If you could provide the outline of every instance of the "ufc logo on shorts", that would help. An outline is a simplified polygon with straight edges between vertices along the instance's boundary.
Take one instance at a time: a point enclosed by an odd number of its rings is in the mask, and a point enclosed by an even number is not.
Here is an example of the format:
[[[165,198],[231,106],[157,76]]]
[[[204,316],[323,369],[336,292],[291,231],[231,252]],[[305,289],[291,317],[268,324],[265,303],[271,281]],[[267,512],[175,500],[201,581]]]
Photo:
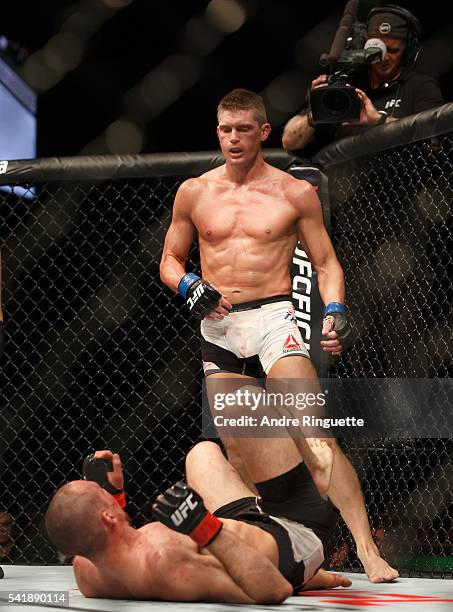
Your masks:
[[[175,526],[177,527],[182,524],[183,521],[187,518],[189,511],[195,509],[199,503],[193,500],[193,492],[183,502],[175,512],[171,515],[171,519]]]
[[[192,296],[188,298],[188,303],[190,310],[192,309],[205,290],[204,284],[200,284],[194,292]]]

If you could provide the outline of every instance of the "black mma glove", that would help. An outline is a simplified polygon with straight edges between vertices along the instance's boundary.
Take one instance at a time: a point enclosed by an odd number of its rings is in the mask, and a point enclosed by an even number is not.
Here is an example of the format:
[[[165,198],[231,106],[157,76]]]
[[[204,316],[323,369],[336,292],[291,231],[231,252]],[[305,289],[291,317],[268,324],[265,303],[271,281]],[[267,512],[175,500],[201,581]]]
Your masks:
[[[93,481],[97,483],[108,492],[123,509],[126,507],[126,498],[124,490],[118,489],[112,485],[108,479],[107,474],[109,472],[113,472],[113,465],[111,460],[104,458],[97,458],[93,453],[85,458],[82,469],[83,480]]]
[[[210,283],[200,278],[196,275],[192,273],[188,273],[183,276],[178,286],[178,293],[185,299],[191,313],[197,318],[202,319],[217,307],[222,296]]]
[[[205,507],[201,497],[183,481],[180,481],[157,498],[153,511],[154,518],[171,529],[181,533],[189,535],[201,548],[211,543],[218,534],[223,526],[221,521],[215,516],[210,513]]]
[[[337,337],[342,346],[342,350],[346,350],[356,341],[356,335],[354,330],[346,315],[346,309],[344,305],[336,302],[332,302],[327,305],[324,311],[323,328],[327,321],[331,323],[331,331],[335,331],[337,333]]]

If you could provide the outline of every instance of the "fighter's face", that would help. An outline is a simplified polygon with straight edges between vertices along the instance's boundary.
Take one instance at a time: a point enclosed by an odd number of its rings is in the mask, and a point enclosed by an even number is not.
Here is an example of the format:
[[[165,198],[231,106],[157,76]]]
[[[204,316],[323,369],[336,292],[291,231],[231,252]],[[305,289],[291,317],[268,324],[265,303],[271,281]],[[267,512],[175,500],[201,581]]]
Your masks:
[[[380,80],[388,82],[397,77],[400,70],[405,44],[403,40],[384,36],[380,38],[385,44],[387,48],[387,51],[382,61],[372,65],[371,69]]]
[[[223,110],[219,112],[217,131],[221,149],[226,161],[230,163],[241,164],[256,157],[261,147],[261,143],[268,137],[270,130],[270,125],[266,123],[260,126],[256,118],[253,110],[249,110],[229,111]]]

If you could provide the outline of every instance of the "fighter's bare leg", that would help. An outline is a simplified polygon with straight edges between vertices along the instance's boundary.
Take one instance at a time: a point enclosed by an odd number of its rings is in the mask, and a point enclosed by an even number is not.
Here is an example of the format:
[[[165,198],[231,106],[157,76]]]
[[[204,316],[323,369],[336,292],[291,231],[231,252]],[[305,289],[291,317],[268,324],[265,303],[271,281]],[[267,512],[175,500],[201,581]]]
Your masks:
[[[257,437],[251,438],[222,436],[222,441],[226,449],[229,461],[238,472],[248,488],[258,494],[254,484],[279,476],[291,470],[301,462],[301,456],[291,437],[279,438],[268,438],[264,439]],[[238,387],[245,388],[259,392],[260,388],[251,384],[251,380],[237,375]]]
[[[358,556],[370,581],[376,583],[389,582],[399,577],[398,571],[390,566],[381,556],[372,536],[360,486],[356,473],[351,464],[334,440],[330,439],[334,442],[334,466],[332,471],[331,484],[327,494],[340,511],[342,517],[352,534],[356,545]]]
[[[279,476],[289,471],[299,464],[303,458],[322,494],[326,492],[330,478],[331,462],[325,461],[330,450],[320,447],[316,450],[320,451],[316,455],[302,435],[298,438],[292,438],[288,436],[284,438],[268,437],[263,444],[263,439],[259,437],[249,438],[232,438],[222,437],[222,441],[227,449],[228,459],[232,463],[248,486],[254,491],[253,484]],[[207,378],[207,387],[211,406],[214,406],[213,393],[221,389],[225,393],[233,392],[239,388],[260,393],[261,389],[253,378],[236,374],[228,374],[220,373],[211,375]],[[310,361],[304,360],[310,365]]]
[[[355,470],[338,445],[334,438],[325,439],[333,453],[333,466],[328,494],[331,500],[339,510],[355,541],[358,555],[371,582],[385,582],[394,580],[399,576],[398,572],[382,559],[372,537],[360,484]],[[298,356],[292,356],[279,359],[270,370],[268,377],[282,380],[294,378],[309,379],[316,375],[314,368],[308,359]],[[308,461],[306,466],[310,469]],[[246,467],[250,470],[250,466]]]
[[[248,488],[237,471],[224,456],[219,446],[213,442],[205,441],[199,443],[190,450],[186,458],[186,476],[188,484],[192,487],[201,495],[208,510],[212,512],[224,505],[241,498],[255,496],[254,492]]]
[[[253,496],[253,492],[244,484],[237,472],[225,458],[218,445],[212,442],[207,441],[197,444],[188,454],[186,460],[186,476],[188,484],[197,490],[201,495],[208,510],[212,512],[223,505],[240,498]],[[339,586],[346,587],[351,585],[351,581],[346,578],[320,569],[305,585],[304,590],[313,589],[334,588]],[[247,543],[252,545],[254,536],[246,538]],[[256,547],[259,551],[261,546],[256,543]],[[263,549],[264,555],[267,549]],[[268,557],[272,559],[272,554]]]
[[[306,441],[311,450],[312,464],[310,470],[313,479],[318,490],[321,495],[325,495],[329,490],[333,465],[333,453],[330,447],[325,440],[317,438],[307,438]]]
[[[316,372],[310,360],[304,357],[295,355],[279,359],[270,370],[267,380],[267,387],[269,391],[297,394],[299,385],[288,383],[291,379],[300,380],[305,392],[315,395],[321,390],[319,384]],[[299,453],[306,465],[320,494],[325,496],[330,485],[333,456],[330,448],[326,441],[315,438],[305,437],[303,430],[300,436],[292,438]],[[298,376],[291,375],[297,365]]]
[[[333,465],[328,495],[340,511],[355,540],[359,557],[371,582],[384,582],[393,580],[398,577],[398,572],[379,556],[379,552],[372,538],[359,481],[354,469],[333,438],[325,439],[333,453]],[[248,489],[254,491],[253,484],[273,478],[291,470],[301,462],[301,455],[312,475],[317,473],[318,465],[307,441],[302,436],[296,439],[288,438],[266,438],[265,443],[260,438],[242,438],[224,439],[229,459],[238,470],[242,478],[247,481]],[[273,378],[282,380],[294,378],[312,380],[316,380],[316,373],[310,361],[304,357],[291,356],[280,359],[270,370],[268,380]],[[209,377],[232,379],[238,378],[238,386],[254,382],[249,377],[227,374],[216,374]],[[316,478],[322,487],[322,476]]]
[[[230,462],[239,474],[243,482],[257,495],[257,493],[254,482],[249,474],[242,456],[241,451],[247,440],[243,438],[242,439],[223,436],[222,441],[227,452],[229,462]],[[213,412],[213,395],[216,389],[216,384],[225,384],[227,392],[232,392],[245,384],[258,385],[257,380],[251,377],[234,373],[222,373],[216,374],[210,374],[206,380],[206,387],[210,405]],[[234,383],[237,379],[237,385]]]

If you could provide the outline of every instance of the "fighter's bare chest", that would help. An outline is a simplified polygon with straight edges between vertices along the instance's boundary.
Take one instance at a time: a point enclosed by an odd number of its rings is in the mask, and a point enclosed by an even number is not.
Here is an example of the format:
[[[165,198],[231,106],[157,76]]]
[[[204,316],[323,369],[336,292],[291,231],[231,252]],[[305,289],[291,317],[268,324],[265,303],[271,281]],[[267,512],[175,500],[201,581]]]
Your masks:
[[[201,198],[197,203],[192,212],[192,221],[197,229],[200,236],[207,240],[220,240],[237,236],[270,239],[274,240],[279,237],[293,233],[297,222],[297,215],[291,204],[278,194],[268,194],[249,192],[237,194],[232,192],[214,194]]]

